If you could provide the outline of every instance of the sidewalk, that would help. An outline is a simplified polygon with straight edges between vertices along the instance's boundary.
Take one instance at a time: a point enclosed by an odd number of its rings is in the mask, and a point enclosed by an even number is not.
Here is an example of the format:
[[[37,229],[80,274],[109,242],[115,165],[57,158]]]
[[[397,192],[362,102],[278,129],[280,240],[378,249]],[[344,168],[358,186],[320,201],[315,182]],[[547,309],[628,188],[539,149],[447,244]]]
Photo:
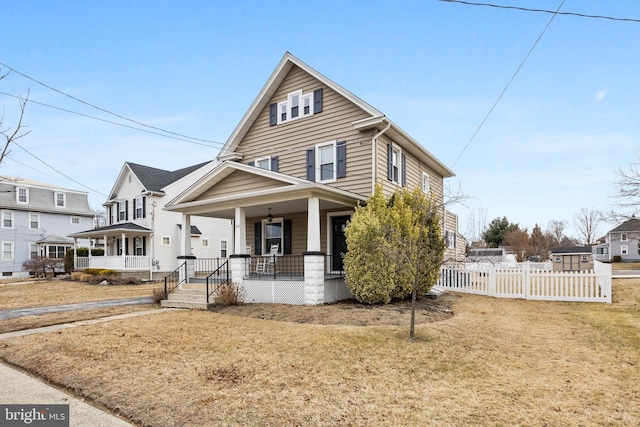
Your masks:
[[[92,406],[78,399],[45,384],[41,381],[0,363],[0,404],[70,404],[70,427],[126,427],[132,425],[110,414]],[[64,329],[147,315],[163,313],[174,309],[153,309],[101,318],[20,331],[11,332],[0,335],[0,340],[27,335],[54,331]],[[0,415],[0,426],[3,420]]]

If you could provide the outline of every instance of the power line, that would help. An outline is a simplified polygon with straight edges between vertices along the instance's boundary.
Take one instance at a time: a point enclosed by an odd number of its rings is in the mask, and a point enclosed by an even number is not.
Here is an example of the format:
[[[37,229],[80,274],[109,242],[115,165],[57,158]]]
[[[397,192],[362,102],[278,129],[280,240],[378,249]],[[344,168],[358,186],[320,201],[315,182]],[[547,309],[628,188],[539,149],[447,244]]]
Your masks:
[[[29,99],[29,103],[31,103],[42,106],[87,118],[135,130],[163,137],[181,141],[212,148],[220,148],[213,145],[202,143],[160,133],[132,126],[85,114],[44,103],[35,101],[33,99]],[[19,96],[0,91],[0,94],[20,99]],[[220,142],[210,141],[213,143],[221,146],[225,144]]]
[[[1,62],[0,65],[1,65],[18,74],[48,89],[95,109],[141,126],[149,128],[172,135],[196,141],[211,143],[216,143],[216,141],[209,140],[192,137],[183,134],[177,133],[143,123],[126,117],[102,108],[73,96],[50,86],[15,69]]]
[[[455,3],[474,6],[482,6],[503,9],[510,9],[529,12],[544,13],[555,15],[575,16],[584,18],[601,19],[616,21],[640,23],[640,19],[628,18],[621,18],[603,15],[594,15],[572,12],[564,12],[542,9],[537,9],[506,5],[502,5],[487,3],[472,2],[461,0],[437,0],[442,2]]]
[[[96,193],[105,197],[109,197],[103,193],[85,185],[78,181],[70,177],[57,169],[44,161],[23,147],[19,144],[13,140],[13,143],[24,151],[31,156],[51,169],[75,183]]]
[[[451,167],[452,170],[465,152],[493,111],[510,86],[513,81],[537,45],[557,14],[553,14],[542,31],[524,58],[498,97],[465,146]],[[557,9],[558,12],[566,0],[562,0]]]

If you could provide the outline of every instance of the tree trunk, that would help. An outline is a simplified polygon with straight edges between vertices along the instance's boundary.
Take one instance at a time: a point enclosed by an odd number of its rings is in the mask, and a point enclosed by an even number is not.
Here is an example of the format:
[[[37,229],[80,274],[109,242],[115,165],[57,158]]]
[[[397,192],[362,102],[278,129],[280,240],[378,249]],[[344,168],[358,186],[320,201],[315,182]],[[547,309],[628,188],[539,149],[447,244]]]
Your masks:
[[[415,309],[417,297],[417,285],[414,284],[412,292],[411,314],[410,331],[410,339],[412,342],[415,341]]]

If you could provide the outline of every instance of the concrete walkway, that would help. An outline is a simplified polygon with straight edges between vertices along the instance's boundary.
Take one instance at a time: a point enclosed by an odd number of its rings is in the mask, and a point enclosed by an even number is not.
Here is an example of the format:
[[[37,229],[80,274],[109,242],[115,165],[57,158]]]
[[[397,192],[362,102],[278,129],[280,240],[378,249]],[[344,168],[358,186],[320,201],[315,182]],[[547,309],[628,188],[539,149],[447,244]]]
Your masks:
[[[126,427],[132,425],[110,414],[92,406],[78,399],[45,384],[39,380],[0,363],[0,404],[70,404],[70,427]],[[27,330],[18,331],[0,334],[0,340],[33,334],[42,333],[123,319],[167,312],[174,309],[154,309],[149,310],[63,324]],[[3,415],[0,413],[0,425],[3,425]],[[72,304],[72,306],[79,306],[82,304]]]
[[[19,317],[46,314],[60,312],[103,308],[107,307],[136,305],[149,304],[153,303],[152,297],[139,297],[133,298],[91,302],[81,303],[52,306],[37,307],[18,309],[0,310],[0,320],[4,320]]]

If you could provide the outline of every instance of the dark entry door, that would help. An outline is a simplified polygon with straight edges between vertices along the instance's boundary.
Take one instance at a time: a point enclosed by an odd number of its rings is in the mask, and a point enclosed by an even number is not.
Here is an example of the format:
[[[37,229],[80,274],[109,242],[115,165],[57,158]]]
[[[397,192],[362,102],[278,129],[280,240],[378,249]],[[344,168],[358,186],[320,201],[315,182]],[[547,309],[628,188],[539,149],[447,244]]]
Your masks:
[[[343,271],[343,261],[342,257],[347,250],[346,238],[344,232],[348,222],[350,220],[350,216],[336,216],[332,217],[332,248],[331,256],[332,254],[331,271]]]

